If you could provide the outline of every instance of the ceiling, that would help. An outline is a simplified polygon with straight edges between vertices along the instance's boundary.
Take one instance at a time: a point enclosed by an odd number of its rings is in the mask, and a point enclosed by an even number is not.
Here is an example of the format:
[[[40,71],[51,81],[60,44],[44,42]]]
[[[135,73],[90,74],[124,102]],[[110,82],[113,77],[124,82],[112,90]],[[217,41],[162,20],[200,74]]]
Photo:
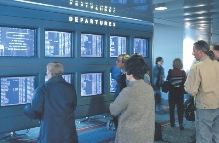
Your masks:
[[[28,1],[58,6],[58,7],[62,8],[64,7],[91,12],[116,16],[131,18],[140,20],[145,22],[156,23],[160,23],[170,25],[182,26],[186,28],[190,28],[208,32],[210,33],[219,34],[219,0],[12,0],[18,2],[28,2]],[[166,6],[168,10],[158,11],[153,9],[158,6]]]

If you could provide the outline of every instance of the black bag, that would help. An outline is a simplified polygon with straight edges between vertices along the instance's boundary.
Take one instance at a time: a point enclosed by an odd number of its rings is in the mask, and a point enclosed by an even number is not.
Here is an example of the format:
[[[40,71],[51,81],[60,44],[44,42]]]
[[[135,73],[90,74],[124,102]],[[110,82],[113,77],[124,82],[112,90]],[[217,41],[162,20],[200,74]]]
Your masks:
[[[196,108],[194,104],[194,97],[190,97],[192,98],[187,99],[185,103],[184,102],[184,106],[185,110],[184,109],[185,113],[185,116],[186,120],[191,121],[195,121],[195,112]]]
[[[163,141],[162,134],[161,124],[157,122],[155,122],[155,128],[154,141]]]
[[[161,88],[163,93],[164,92],[166,93],[169,92],[170,85],[170,81],[168,80],[167,80],[163,82]],[[169,69],[168,74],[169,75],[170,75],[171,69]]]
[[[161,87],[162,88],[162,92],[166,92],[165,93],[169,92],[170,83],[167,79],[166,81],[164,81]]]

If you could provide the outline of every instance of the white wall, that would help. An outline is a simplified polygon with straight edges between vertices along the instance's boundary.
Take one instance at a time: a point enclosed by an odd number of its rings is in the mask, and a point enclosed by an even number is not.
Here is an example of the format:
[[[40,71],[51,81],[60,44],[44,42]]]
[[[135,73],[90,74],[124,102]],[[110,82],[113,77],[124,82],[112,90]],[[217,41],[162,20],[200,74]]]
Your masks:
[[[167,75],[169,69],[172,69],[172,63],[175,58],[180,58],[182,61],[183,55],[183,41],[184,29],[177,27],[170,26],[162,24],[155,24],[154,27],[154,40],[153,49],[154,55],[153,60],[154,58],[154,65],[155,63],[156,58],[160,56],[163,57],[164,61],[163,66],[165,70],[165,75]]]
[[[172,69],[172,63],[175,58],[180,58],[182,61],[183,55],[183,41],[184,29],[182,28],[172,26],[161,24],[155,24],[154,27],[153,51],[154,55],[153,53],[154,64],[157,57],[163,57],[164,62],[163,64],[165,75],[166,77],[169,69]],[[166,99],[168,97],[166,93],[162,93],[162,98]]]
[[[219,35],[217,34],[212,34],[212,35],[211,39],[212,43],[218,43],[219,41]]]

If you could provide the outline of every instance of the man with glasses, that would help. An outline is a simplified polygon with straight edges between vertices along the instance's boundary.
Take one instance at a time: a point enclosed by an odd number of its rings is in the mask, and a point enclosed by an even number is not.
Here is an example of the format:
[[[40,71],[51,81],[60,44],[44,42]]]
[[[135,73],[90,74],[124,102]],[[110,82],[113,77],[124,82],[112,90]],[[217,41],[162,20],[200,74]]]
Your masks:
[[[195,58],[199,62],[194,65],[191,69],[188,75],[187,79],[185,83],[185,89],[187,93],[193,96],[195,96],[196,108],[197,108],[196,113],[196,141],[199,143],[218,143],[219,141],[219,100],[219,63],[215,60],[215,56],[212,50],[210,50],[210,47],[205,41],[201,40],[199,41],[194,43],[193,48],[193,54]]]

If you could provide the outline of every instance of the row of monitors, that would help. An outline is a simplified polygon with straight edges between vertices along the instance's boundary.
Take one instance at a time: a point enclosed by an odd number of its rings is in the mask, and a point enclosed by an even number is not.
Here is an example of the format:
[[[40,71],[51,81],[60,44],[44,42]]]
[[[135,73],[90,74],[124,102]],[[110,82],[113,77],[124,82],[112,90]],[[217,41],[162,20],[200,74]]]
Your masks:
[[[34,94],[35,86],[35,76],[23,76],[19,77],[1,77],[1,106],[17,105],[22,104],[30,103],[32,100]],[[82,74],[81,75],[81,96],[84,97],[88,97],[96,95],[100,95],[103,94],[103,73],[84,73]],[[110,79],[111,77],[110,84],[110,92],[115,92],[116,84],[117,84],[116,80],[112,79],[110,73]],[[72,81],[72,74],[65,74],[67,75],[63,75],[63,77],[67,82],[71,83]],[[48,79],[47,75],[45,76],[45,83]]]
[[[15,56],[36,57],[36,34],[35,29],[14,28],[10,27],[0,27],[0,57]],[[68,32],[58,31],[45,31],[45,57],[72,57],[72,53],[73,37],[72,33]],[[81,36],[81,57],[103,57],[103,35],[92,34],[88,33],[82,33]],[[110,57],[117,57],[121,54],[126,54],[127,47],[126,46],[127,42],[126,37],[116,36],[110,36]],[[148,57],[148,39],[134,38],[134,48],[133,53],[140,53],[143,57]]]

